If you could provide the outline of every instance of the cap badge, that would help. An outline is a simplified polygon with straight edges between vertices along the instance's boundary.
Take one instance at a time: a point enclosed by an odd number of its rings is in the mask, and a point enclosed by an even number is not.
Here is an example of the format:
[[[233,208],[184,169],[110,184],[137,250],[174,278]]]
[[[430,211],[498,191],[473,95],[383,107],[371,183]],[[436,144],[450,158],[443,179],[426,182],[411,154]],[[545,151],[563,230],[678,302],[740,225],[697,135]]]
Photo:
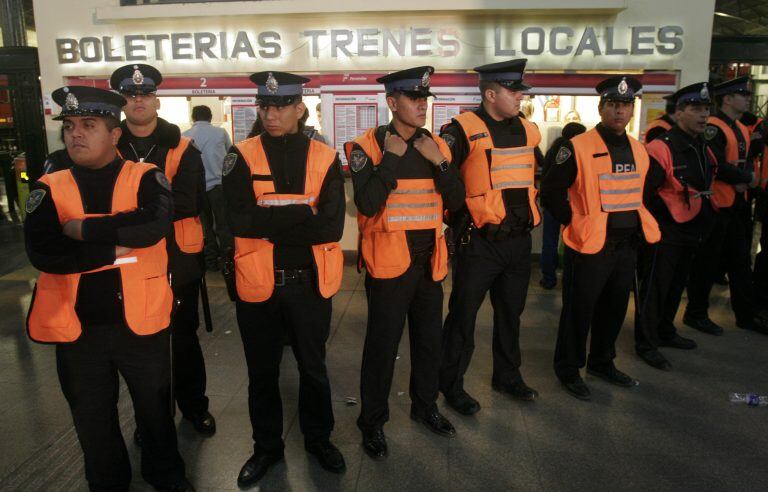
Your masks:
[[[624,95],[627,93],[628,89],[628,85],[626,81],[626,78],[622,78],[621,82],[618,85],[618,91],[620,95]]]
[[[75,95],[73,93],[69,93],[66,97],[64,107],[65,105],[65,109],[70,110],[77,110],[79,107],[79,102]]]
[[[706,83],[705,83],[700,91],[700,95],[699,93],[701,99],[709,99],[710,96],[708,88]]]
[[[430,82],[430,75],[429,70],[427,70],[422,77],[421,82],[421,86],[425,88],[429,86]]]
[[[279,90],[279,86],[278,82],[271,72],[269,72],[268,77],[266,81],[266,88],[269,93],[274,95]]]
[[[137,85],[142,85],[144,81],[144,77],[143,75],[138,68],[136,68],[133,73],[132,78],[133,83]]]

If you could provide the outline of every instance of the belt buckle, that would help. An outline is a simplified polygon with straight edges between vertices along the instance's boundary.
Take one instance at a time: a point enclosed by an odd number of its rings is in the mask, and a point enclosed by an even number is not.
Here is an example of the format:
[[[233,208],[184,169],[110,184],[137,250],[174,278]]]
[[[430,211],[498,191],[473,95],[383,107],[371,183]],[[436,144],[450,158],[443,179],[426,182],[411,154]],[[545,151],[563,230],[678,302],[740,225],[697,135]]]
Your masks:
[[[277,287],[281,287],[286,285],[286,281],[285,270],[275,270],[275,274],[279,274],[280,277],[280,281],[275,280],[275,286]]]

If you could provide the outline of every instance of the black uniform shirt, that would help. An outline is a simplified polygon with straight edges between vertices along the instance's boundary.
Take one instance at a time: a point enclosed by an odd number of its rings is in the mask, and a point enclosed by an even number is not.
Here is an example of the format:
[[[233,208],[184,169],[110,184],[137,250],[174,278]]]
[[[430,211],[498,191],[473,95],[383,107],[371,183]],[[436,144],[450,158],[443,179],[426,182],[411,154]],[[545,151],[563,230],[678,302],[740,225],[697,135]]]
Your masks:
[[[541,195],[542,203],[559,222],[565,225],[570,224],[572,211],[568,202],[568,189],[575,181],[578,170],[572,142],[567,140],[561,145],[569,151],[569,157],[565,160],[552,166],[542,180]],[[600,123],[595,127],[606,145],[614,165],[634,163],[634,158],[629,140],[626,134],[617,135],[607,129]],[[639,218],[636,211],[625,211],[623,212],[610,212],[608,216],[608,238],[621,238],[635,233],[639,226]],[[644,189],[651,187],[657,189],[663,182],[666,176],[663,170],[657,163],[650,166],[645,180]]]
[[[527,140],[524,126],[519,116],[499,121],[490,116],[481,104],[475,112],[487,126],[495,148],[521,147],[527,145]],[[503,223],[511,228],[511,232],[516,233],[532,228],[532,218],[526,189],[509,188],[502,191],[502,198],[505,206],[506,216]],[[444,127],[441,134],[450,144],[454,162],[459,166],[463,165],[469,153],[469,143],[468,139],[459,123],[453,121]],[[535,161],[535,169],[540,169],[543,162],[543,155],[537,146],[534,150]],[[488,163],[491,157],[487,154]]]
[[[274,243],[274,264],[276,269],[307,269],[313,265],[311,245],[340,241],[343,232],[345,205],[344,183],[338,156],[326,175],[316,202],[317,215],[314,215],[309,205],[294,205],[265,207],[257,205],[252,183],[254,179],[273,179],[276,194],[304,194],[307,156],[310,140],[301,132],[280,137],[272,137],[262,132],[261,137],[272,177],[252,176],[250,169],[236,146],[232,147],[229,152],[236,155],[236,161],[233,167],[222,179],[229,225],[235,236],[268,239]]]
[[[442,171],[426,159],[413,145],[414,140],[420,135],[432,136],[426,129],[419,128],[407,142],[407,149],[402,157],[390,152],[384,152],[382,159],[378,166],[373,166],[370,155],[359,168],[353,169],[352,178],[354,190],[354,200],[359,212],[368,217],[372,217],[382,210],[391,191],[396,188],[398,179],[434,179],[436,188],[441,195],[444,208],[450,211],[457,211],[463,206],[465,195],[464,185],[460,179],[456,166],[451,163],[446,171]],[[428,252],[433,248],[435,238],[433,229],[405,231],[411,254],[418,254]],[[391,122],[389,125],[377,127],[376,138],[380,149],[384,150],[384,141],[387,131],[394,135],[398,134]],[[357,144],[353,144],[353,151],[363,149]]]
[[[54,274],[65,274],[89,271],[115,262],[115,245],[133,248],[141,248],[151,246],[161,240],[170,226],[173,209],[171,194],[156,176],[159,170],[152,170],[145,173],[140,182],[138,193],[138,207],[135,211],[117,214],[113,216],[85,219],[82,228],[83,241],[74,240],[63,234],[55,205],[48,186],[40,182],[34,184],[33,189],[44,189],[46,194],[39,206],[27,215],[25,223],[25,238],[27,253],[33,266],[41,271]],[[123,321],[122,302],[119,297],[121,290],[118,270],[110,270],[81,275],[76,310],[82,325],[112,324]],[[123,159],[117,159],[101,169],[89,169],[75,165],[72,172],[82,197],[85,214],[111,214],[112,194],[116,180],[123,163]]]
[[[656,126],[646,132],[645,141],[649,143],[664,134],[668,131],[662,127]],[[674,127],[675,123],[668,114],[663,114],[659,119],[664,121]]]

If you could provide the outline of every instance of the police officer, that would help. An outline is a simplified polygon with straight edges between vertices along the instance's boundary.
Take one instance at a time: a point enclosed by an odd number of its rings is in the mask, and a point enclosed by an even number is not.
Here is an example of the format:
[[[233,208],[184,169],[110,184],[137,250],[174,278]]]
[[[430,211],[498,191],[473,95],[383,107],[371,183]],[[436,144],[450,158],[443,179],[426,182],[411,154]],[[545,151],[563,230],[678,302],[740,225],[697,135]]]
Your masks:
[[[520,59],[477,67],[482,102],[478,110],[463,113],[452,120],[440,133],[453,152],[453,160],[459,167],[466,190],[465,203],[471,231],[464,238],[453,260],[453,285],[449,303],[449,312],[444,324],[443,358],[440,379],[440,387],[449,405],[461,414],[470,415],[480,410],[480,404],[464,390],[464,378],[474,350],[474,332],[477,313],[489,289],[494,310],[492,387],[517,399],[531,401],[539,394],[526,385],[520,372],[521,358],[519,343],[520,315],[524,309],[531,269],[531,241],[530,230],[541,221],[535,199],[534,172],[543,159],[538,147],[541,138],[537,126],[518,116],[523,91],[531,88],[522,82],[526,59]],[[463,229],[461,214],[454,214],[453,227]]]
[[[563,236],[565,250],[563,282],[563,302],[554,361],[555,372],[565,389],[576,398],[587,400],[591,395],[578,370],[586,364],[588,373],[618,386],[631,387],[638,383],[614,366],[615,342],[623,322],[633,281],[638,245],[641,234],[649,244],[659,242],[660,232],[656,221],[642,203],[643,190],[649,170],[649,158],[642,144],[626,134],[625,128],[633,114],[635,94],[642,88],[640,81],[630,76],[616,76],[597,84],[601,122],[595,128],[564,143],[558,153],[555,163],[542,181],[542,203],[564,225]],[[648,176],[651,183],[662,183],[664,176],[660,168],[656,168],[655,176]],[[589,360],[586,356],[586,341],[591,328],[592,333]]]
[[[279,380],[284,334],[290,340],[300,373],[299,420],[307,451],[316,456],[323,469],[339,474],[345,470],[344,457],[329,440],[334,424],[330,387],[325,362],[325,346],[330,330],[332,297],[340,287],[344,258],[338,242],[343,233],[345,201],[340,162],[334,149],[304,135],[299,124],[305,108],[302,98],[302,86],[310,79],[285,72],[258,72],[249,77],[258,88],[259,115],[266,132],[233,146],[225,158],[222,172],[228,222],[235,238],[236,313],[248,368],[249,381],[248,396],[254,443],[254,453],[243,466],[238,478],[238,486],[248,486],[258,481],[273,464],[283,459],[283,422]]]
[[[433,67],[422,66],[389,74],[376,80],[385,86],[387,104],[393,115],[391,123],[370,130],[345,146],[352,175],[361,238],[360,247],[366,270],[365,284],[368,303],[368,323],[361,369],[361,413],[357,422],[363,434],[363,448],[374,460],[386,457],[388,450],[382,427],[389,417],[388,400],[399,343],[407,318],[411,343],[411,417],[439,435],[450,437],[455,435],[455,428],[436,408],[441,353],[443,293],[441,283],[447,273],[448,251],[442,231],[444,209],[455,211],[463,206],[464,188],[445,142],[424,129],[428,97],[432,96],[429,85]]]
[[[667,178],[658,190],[651,190],[654,194],[647,199],[646,204],[658,222],[662,233],[662,240],[655,245],[642,247],[639,259],[641,286],[641,310],[636,312],[635,347],[639,356],[652,367],[664,370],[671,370],[671,363],[659,352],[658,347],[668,347],[680,349],[695,349],[696,343],[677,334],[674,321],[695,254],[710,228],[715,214],[709,201],[714,177],[730,184],[747,183],[752,180],[752,174],[725,163],[718,165],[715,157],[702,136],[706,128],[711,102],[708,83],[702,82],[683,87],[671,96],[676,108],[675,127],[649,144],[646,148],[651,158],[651,166],[661,166]]]
[[[178,127],[158,117],[157,111],[161,104],[155,92],[162,81],[161,73],[150,65],[134,64],[115,69],[110,79],[111,87],[125,97],[127,102],[123,108],[126,118],[121,124],[122,135],[118,143],[119,152],[127,159],[155,164],[163,171],[171,184],[174,198],[174,221],[167,238],[169,269],[174,297],[180,302],[173,316],[172,333],[174,397],[185,419],[189,420],[196,431],[205,436],[213,435],[216,429],[214,417],[208,412],[208,399],[205,395],[206,385],[205,365],[197,333],[199,324],[198,301],[204,269],[202,265],[203,232],[200,218],[204,197],[204,172],[200,152],[187,137],[182,137]]]
[[[674,126],[676,118],[675,115],[676,111],[676,107],[672,94],[664,97],[666,102],[665,107],[665,114],[658,118],[652,121],[648,124],[644,133],[644,143],[647,144],[667,132]]]
[[[751,211],[745,193],[749,187],[756,187],[759,183],[759,173],[755,172],[754,163],[748,161],[750,138],[748,129],[738,120],[748,108],[751,97],[749,78],[745,76],[717,85],[714,90],[718,111],[710,119],[704,135],[719,164],[732,164],[752,176],[751,183],[732,184],[717,178],[713,184],[712,204],[719,211],[708,236],[699,250],[690,277],[688,287],[688,302],[683,320],[685,324],[708,334],[723,335],[723,329],[708,317],[709,297],[721,259],[726,262],[732,306],[738,327],[768,334],[768,323],[758,315],[751,287],[750,256],[751,237],[749,238]]]
[[[64,142],[73,167],[43,176],[33,187],[26,205],[25,237],[28,257],[40,272],[27,321],[28,336],[36,342],[56,344],[57,367],[62,390],[69,404],[85,460],[85,473],[91,490],[127,490],[131,479],[131,467],[119,425],[117,402],[120,373],[130,390],[138,425],[146,438],[142,453],[142,477],[156,488],[167,490],[186,490],[191,487],[185,479],[184,464],[178,452],[175,428],[171,412],[169,330],[172,296],[166,273],[167,256],[164,237],[174,214],[170,187],[164,175],[152,164],[127,161],[118,156],[115,146],[120,136],[119,117],[124,98],[114,93],[90,87],[62,87],[51,96],[63,109],[55,119],[63,121]]]

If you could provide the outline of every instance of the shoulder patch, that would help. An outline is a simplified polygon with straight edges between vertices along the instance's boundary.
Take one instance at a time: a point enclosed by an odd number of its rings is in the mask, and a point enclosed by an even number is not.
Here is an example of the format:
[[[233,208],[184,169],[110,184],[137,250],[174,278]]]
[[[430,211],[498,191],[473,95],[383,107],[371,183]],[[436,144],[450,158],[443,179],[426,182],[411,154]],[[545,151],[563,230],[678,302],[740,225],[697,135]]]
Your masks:
[[[362,149],[353,149],[350,154],[350,160],[349,165],[352,172],[358,172],[365,167],[368,161],[368,157]]]
[[[716,136],[718,132],[718,128],[715,126],[707,126],[704,131],[703,137],[704,135],[705,140],[711,140]]]
[[[26,202],[25,209],[27,214],[33,213],[39,206],[46,195],[47,194],[46,190],[40,189],[34,189],[29,195]]]
[[[440,136],[444,140],[448,147],[452,149],[456,141],[456,140],[455,136],[449,133],[446,133]]]
[[[572,154],[571,150],[567,147],[566,146],[562,146],[556,155],[555,161],[558,165],[563,163],[569,159],[570,158]]]
[[[171,191],[171,186],[167,178],[163,172],[161,171],[157,171],[156,170],[155,175],[156,180],[160,186],[169,191]]]
[[[225,157],[223,161],[222,174],[223,176],[227,176],[232,170],[234,168],[238,158],[238,154],[233,152],[232,153],[228,153]]]

